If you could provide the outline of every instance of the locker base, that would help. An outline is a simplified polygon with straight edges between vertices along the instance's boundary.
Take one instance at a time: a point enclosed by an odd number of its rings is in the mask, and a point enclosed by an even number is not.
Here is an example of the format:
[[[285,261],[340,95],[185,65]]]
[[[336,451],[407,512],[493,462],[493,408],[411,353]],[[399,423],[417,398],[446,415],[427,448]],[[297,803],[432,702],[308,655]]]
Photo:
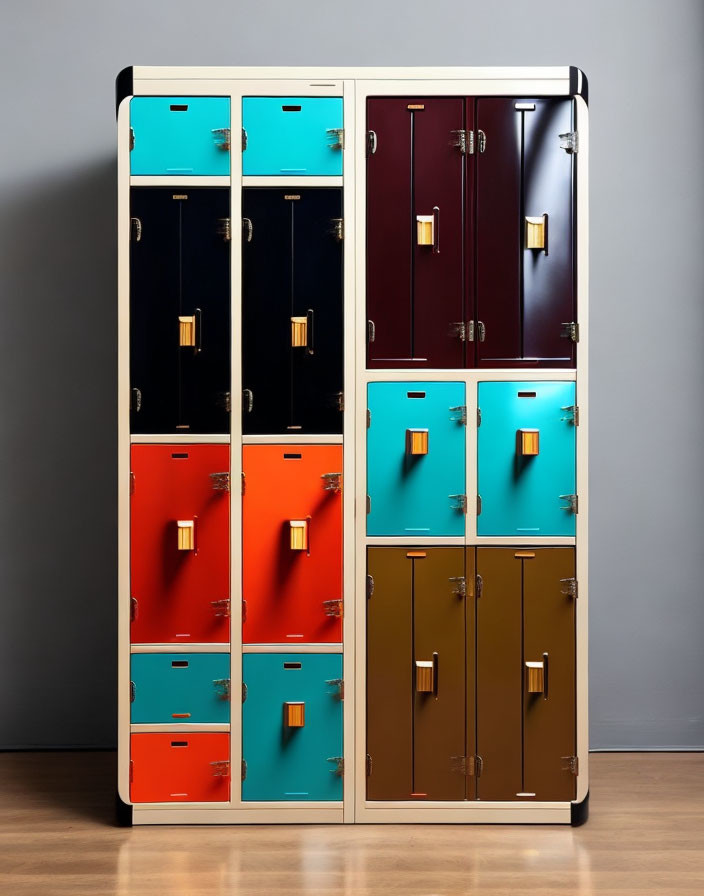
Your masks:
[[[131,827],[133,824],[133,806],[124,802],[117,792],[115,798],[115,822],[117,827]]]
[[[584,799],[580,802],[575,802],[571,804],[571,825],[575,827],[583,825],[588,820],[589,814],[589,790]]]

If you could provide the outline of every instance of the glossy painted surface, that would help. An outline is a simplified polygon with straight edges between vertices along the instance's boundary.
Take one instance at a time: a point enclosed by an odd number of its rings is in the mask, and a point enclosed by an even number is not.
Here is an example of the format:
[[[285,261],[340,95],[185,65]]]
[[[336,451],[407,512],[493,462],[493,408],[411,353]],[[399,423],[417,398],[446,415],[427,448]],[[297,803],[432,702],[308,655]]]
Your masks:
[[[131,678],[135,688],[135,697],[131,707],[131,720],[132,724],[230,723],[230,699],[223,692],[223,686],[214,683],[230,679],[230,655],[226,653],[209,654],[205,653],[151,653],[131,655]]]
[[[325,601],[342,601],[342,494],[324,490],[324,473],[342,473],[343,450],[340,445],[244,445],[243,450],[243,467],[245,475],[245,492],[243,500],[243,597],[247,606],[242,638],[246,644],[258,642],[290,644],[343,641],[341,619],[326,615]],[[290,544],[290,520],[308,520],[308,550],[292,550]]]
[[[463,383],[397,382],[391,383],[370,383],[368,387],[368,408],[371,414],[371,424],[367,431],[367,492],[371,500],[371,511],[367,517],[367,534],[382,536],[463,536],[465,532],[465,514],[459,509],[453,509],[454,495],[465,494],[465,426],[457,419],[460,412],[450,409],[465,405],[465,387]],[[427,455],[415,456],[406,455],[406,432],[408,428],[428,428],[429,449]]]
[[[188,175],[230,175],[230,151],[218,148],[214,129],[230,128],[230,99],[226,97],[154,97],[142,96],[132,98],[130,105],[130,122],[134,135],[134,146],[130,154],[131,175],[183,176]]]
[[[229,190],[216,188],[132,188],[130,215],[141,222],[141,238],[137,240],[134,226],[130,246],[130,366],[131,386],[141,391],[141,409],[132,408],[130,420],[132,433],[179,433],[230,432],[226,400],[230,387],[230,301],[229,244],[221,234],[222,220],[230,215]],[[179,346],[179,315],[196,317],[196,347]]]
[[[243,97],[242,104],[243,126],[247,133],[247,147],[242,156],[243,175],[287,175],[292,176],[325,175],[340,176],[342,172],[342,150],[330,148],[335,139],[326,131],[343,127],[343,102],[341,97],[257,97]]]
[[[130,749],[132,775],[130,793],[133,802],[219,802],[228,801],[230,797],[230,775],[214,775],[213,762],[230,761],[230,737],[228,733],[199,732],[195,733],[143,733],[131,734]]]
[[[574,494],[576,490],[576,472],[575,468],[576,434],[569,407],[575,406],[575,384],[571,382],[479,382],[479,406],[481,410],[481,425],[478,430],[478,488],[482,501],[482,511],[477,519],[478,535],[483,536],[575,536],[575,514],[566,508],[569,501],[559,496]],[[523,428],[539,429],[540,453],[536,456],[523,457],[517,453],[517,431]]]
[[[339,433],[342,429],[342,414],[337,403],[343,387],[342,306],[342,243],[334,236],[334,220],[342,217],[342,190],[335,188],[315,188],[303,189],[247,188],[243,190],[243,216],[252,223],[251,241],[245,232],[243,248],[243,388],[251,393],[251,412],[245,401],[243,425],[244,433]],[[291,347],[291,316],[308,317],[309,338],[307,347]]]
[[[230,619],[212,603],[228,600],[230,595],[229,568],[229,491],[214,490],[211,474],[229,472],[229,445],[132,445],[131,450],[131,469],[133,476],[133,490],[130,501],[130,593],[135,602],[131,630],[131,643],[167,643],[228,642]],[[177,525],[178,520],[194,520],[195,551],[178,550]]]
[[[295,800],[342,800],[342,777],[335,773],[336,764],[329,759],[342,756],[343,729],[342,706],[337,686],[328,682],[342,678],[342,656],[335,654],[244,654],[243,659],[243,680],[247,687],[247,698],[243,705],[243,757],[247,765],[246,777],[242,784],[242,800]],[[284,706],[285,702],[305,702],[305,726],[296,728],[284,726]]]

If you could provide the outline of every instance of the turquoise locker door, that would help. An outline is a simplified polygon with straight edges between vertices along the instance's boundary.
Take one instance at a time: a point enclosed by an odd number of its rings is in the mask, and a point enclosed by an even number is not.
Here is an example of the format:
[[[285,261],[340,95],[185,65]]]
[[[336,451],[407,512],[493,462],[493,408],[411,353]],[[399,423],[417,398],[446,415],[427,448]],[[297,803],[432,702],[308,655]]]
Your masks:
[[[225,653],[210,654],[178,653],[151,653],[147,654],[133,654],[131,658],[131,675],[134,698],[132,702],[131,723],[137,724],[230,723],[230,655]]]
[[[341,696],[342,656],[338,654],[244,654],[243,659],[243,679],[247,689],[243,710],[243,758],[246,763],[246,776],[242,784],[242,798],[247,801],[296,800],[342,800],[342,778],[338,771],[336,759],[343,756],[343,717]]]
[[[230,172],[230,99],[225,97],[134,97],[130,105],[130,122],[134,138],[134,144],[130,154],[132,175],[213,175],[228,176]]]
[[[334,132],[343,128],[343,100],[336,97],[243,97],[243,126],[246,133],[246,148],[243,153],[243,175],[342,176],[342,150],[338,143],[340,135]]]
[[[367,431],[367,493],[369,497],[369,512],[367,518],[367,535],[375,536],[465,536],[465,516],[460,500],[465,494],[465,426],[462,422],[465,400],[465,383],[439,382],[369,383],[368,395],[369,425]]]
[[[478,490],[482,503],[477,532],[481,536],[575,536],[575,514],[569,498],[576,494],[576,436],[573,411],[576,393],[575,382],[479,382],[478,402],[481,413],[481,424],[478,431]]]

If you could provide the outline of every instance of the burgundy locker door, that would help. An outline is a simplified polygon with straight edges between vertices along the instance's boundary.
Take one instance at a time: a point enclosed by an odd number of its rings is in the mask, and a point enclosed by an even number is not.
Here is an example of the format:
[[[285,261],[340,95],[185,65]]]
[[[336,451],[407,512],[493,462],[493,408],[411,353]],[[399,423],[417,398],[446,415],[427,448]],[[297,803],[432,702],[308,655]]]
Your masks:
[[[408,103],[413,132],[414,216],[433,216],[434,244],[420,246],[414,232],[414,310],[412,326],[413,354],[419,366],[458,368],[464,366],[464,343],[456,329],[465,322],[463,295],[464,157],[458,145],[458,131],[464,128],[464,100],[459,98],[425,99]]]
[[[476,309],[476,245],[475,240],[477,143],[476,136],[476,98],[470,97],[466,99],[465,118],[465,127],[468,134],[474,142],[474,152],[466,154],[465,161],[464,212],[464,282],[465,320],[468,328],[474,325],[477,316]],[[477,332],[472,340],[468,331],[465,346],[465,367],[476,367]]]
[[[513,364],[521,355],[521,322],[520,313],[521,281],[520,262],[521,230],[520,225],[521,201],[521,114],[515,110],[513,98],[482,98],[477,101],[476,208],[476,266],[477,366],[504,366]]]
[[[367,101],[367,127],[373,133],[367,161],[367,226],[366,257],[367,273],[367,316],[369,322],[368,364],[369,368],[408,366],[412,351],[411,206],[411,116],[407,108],[408,102],[402,98],[374,98]]]

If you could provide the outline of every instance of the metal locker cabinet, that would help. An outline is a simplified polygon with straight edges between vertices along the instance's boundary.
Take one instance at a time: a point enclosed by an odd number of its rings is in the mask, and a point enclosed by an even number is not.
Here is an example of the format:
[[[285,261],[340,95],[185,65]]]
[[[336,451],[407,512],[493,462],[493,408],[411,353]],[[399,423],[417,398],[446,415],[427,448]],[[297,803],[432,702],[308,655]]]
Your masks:
[[[482,800],[514,800],[522,790],[522,670],[521,666],[522,636],[522,562],[513,548],[476,548],[477,593],[476,604],[476,721],[477,753],[482,761],[481,774],[477,780],[477,797]]]
[[[367,431],[367,493],[369,497],[367,532],[368,536],[463,536],[465,532],[465,427],[462,422],[465,409],[465,387],[464,383],[426,382],[369,383],[368,390],[369,425]],[[425,446],[427,453],[412,454],[409,447],[413,430],[426,431]]]
[[[131,495],[130,553],[131,643],[224,643],[229,641],[229,445],[131,445],[132,491]]]
[[[243,190],[243,331],[246,335],[243,346],[243,430],[245,434],[266,433],[338,433],[342,431],[341,397],[343,385],[342,294],[342,244],[337,235],[341,226],[342,191],[336,188],[287,189],[249,188]]]
[[[406,548],[370,547],[367,551],[368,568],[367,591],[367,681],[366,685],[367,753],[367,800],[407,800],[413,788],[413,561],[408,557]]]
[[[481,512],[477,519],[477,531],[479,536],[575,536],[576,486],[575,382],[482,382],[477,389],[482,422],[478,430],[478,488],[481,499]],[[523,443],[524,430],[527,440],[534,439],[531,444]]]
[[[413,793],[415,797],[439,800],[461,800],[465,799],[466,737],[465,715],[467,710],[465,688],[465,597],[462,593],[465,576],[464,547],[408,549],[406,553],[412,560],[414,572],[413,592],[414,614],[414,762]],[[431,664],[420,668],[417,663]]]
[[[569,547],[536,549],[525,553],[523,564],[524,635],[523,640],[524,678],[524,788],[539,800],[575,800],[576,793],[576,691],[575,620],[576,607],[575,550]],[[531,681],[526,663],[542,664],[542,668],[532,669],[539,674]]]
[[[226,733],[199,732],[195,733],[171,733],[137,733],[130,736],[131,777],[130,792],[131,800],[136,803],[151,802],[227,802],[230,797],[230,736]]]
[[[243,753],[246,771],[242,786],[242,799],[246,801],[295,800],[342,800],[343,713],[342,708],[342,656],[338,654],[244,654],[243,659],[243,680],[247,689],[242,711]]]
[[[131,724],[188,724],[230,723],[230,653],[140,653],[131,655],[131,678],[134,697],[131,707]]]
[[[243,506],[243,597],[245,604],[243,639],[245,643],[276,643],[289,644],[342,642],[342,471],[343,451],[341,445],[244,445],[243,450],[244,487]]]
[[[142,96],[132,98],[130,105],[130,121],[133,137],[133,144],[130,155],[130,170],[132,175],[217,175],[230,175],[230,99],[226,97],[170,97]]]
[[[287,175],[292,176],[327,175],[342,176],[343,102],[341,97],[269,97],[256,96],[242,98],[243,127],[246,135],[242,159],[243,175]]]
[[[464,100],[457,98],[376,98],[368,100],[367,221],[367,279],[368,367],[459,367],[464,365],[463,232],[464,157],[459,145],[464,125]]]

